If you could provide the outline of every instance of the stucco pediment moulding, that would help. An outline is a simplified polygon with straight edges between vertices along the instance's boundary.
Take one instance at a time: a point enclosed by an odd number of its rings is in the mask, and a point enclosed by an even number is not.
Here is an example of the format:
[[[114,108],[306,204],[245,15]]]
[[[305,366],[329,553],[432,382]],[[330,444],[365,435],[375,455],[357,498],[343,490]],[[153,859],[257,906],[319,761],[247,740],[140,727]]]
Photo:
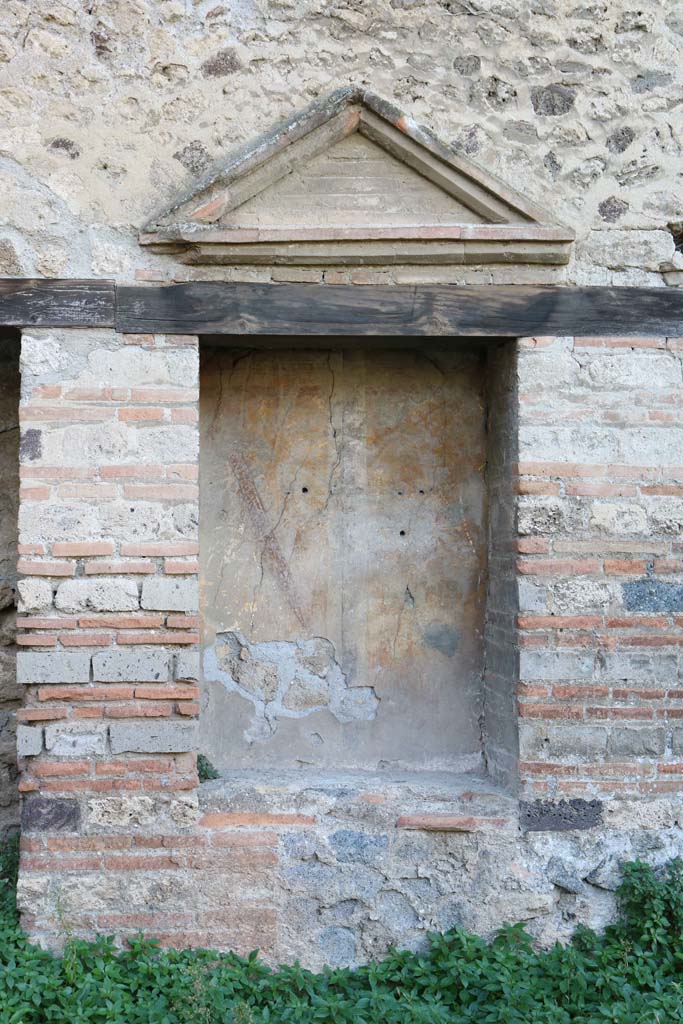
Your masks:
[[[568,261],[574,231],[548,219],[547,211],[455,152],[391,104],[369,91],[348,87],[335,92],[261,136],[220,165],[145,226],[140,235],[141,244],[165,251],[191,264],[287,264],[310,265],[426,263],[471,264],[500,263],[564,264]]]

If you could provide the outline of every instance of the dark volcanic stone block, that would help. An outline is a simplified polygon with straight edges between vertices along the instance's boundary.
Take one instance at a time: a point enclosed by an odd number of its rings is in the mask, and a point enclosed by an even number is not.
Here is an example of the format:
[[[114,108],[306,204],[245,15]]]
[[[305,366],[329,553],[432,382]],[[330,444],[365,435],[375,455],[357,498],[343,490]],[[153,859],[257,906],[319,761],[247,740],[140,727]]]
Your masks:
[[[22,830],[26,832],[45,831],[77,831],[80,827],[80,808],[78,802],[73,799],[57,799],[35,796],[25,800],[22,810]]]
[[[525,831],[565,831],[591,828],[602,824],[602,802],[598,800],[587,801],[578,798],[558,802],[538,800],[530,802],[520,801],[520,826]]]
[[[674,612],[683,610],[683,585],[663,582],[648,578],[627,583],[623,585],[624,604],[629,611],[658,612]]]

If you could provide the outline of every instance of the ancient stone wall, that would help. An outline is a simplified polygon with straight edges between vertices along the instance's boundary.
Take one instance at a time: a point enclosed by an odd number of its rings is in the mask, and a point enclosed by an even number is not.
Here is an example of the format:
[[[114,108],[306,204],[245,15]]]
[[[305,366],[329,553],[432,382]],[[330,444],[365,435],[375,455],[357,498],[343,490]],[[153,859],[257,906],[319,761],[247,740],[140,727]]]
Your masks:
[[[575,254],[568,269],[454,268],[445,276],[454,281],[565,280],[582,284],[663,284],[660,266],[675,257],[668,223],[681,220],[680,141],[683,11],[680,2],[636,4],[626,0],[467,0],[397,0],[281,3],[276,0],[237,5],[206,0],[76,0],[6,0],[0,12],[0,162],[4,190],[0,272],[11,275],[110,276],[122,280],[208,275],[280,279],[298,272],[264,268],[211,271],[174,267],[165,256],[139,252],[138,228],[229,151],[338,86],[356,82],[388,98],[470,158],[548,208],[578,232]],[[431,279],[431,269],[405,267],[373,271],[381,280]],[[342,274],[367,281],[367,272]],[[300,271],[306,280],[319,271]]]
[[[100,929],[124,938],[142,927],[168,945],[208,944],[316,966],[363,961],[395,944],[418,947],[428,930],[459,924],[489,935],[505,920],[523,920],[542,943],[567,937],[579,921],[599,925],[610,918],[622,858],[643,857],[657,863],[683,853],[683,661],[683,452],[681,338],[527,338],[486,349],[487,454],[482,471],[490,499],[486,612],[468,621],[484,651],[477,725],[485,762],[478,772],[339,770],[322,777],[300,766],[267,774],[259,763],[222,764],[222,778],[198,787],[195,751],[201,749],[198,591],[199,339],[180,336],[127,336],[106,330],[26,330],[22,343],[20,564],[17,740],[23,797],[20,905],[29,934],[50,945]],[[216,4],[216,0],[6,1],[0,11],[0,170],[3,180],[0,275],[113,278],[122,283],[201,279],[350,283],[537,283],[663,287],[680,277],[680,189],[683,5],[634,5],[626,0],[498,0]],[[138,244],[139,228],[231,151],[332,89],[351,83],[372,89],[577,231],[569,265],[190,266]],[[13,780],[6,712],[14,698],[11,612],[0,611],[0,783]],[[0,382],[0,457],[14,448],[14,371]],[[225,658],[236,674],[254,653],[252,641],[233,637]],[[13,522],[12,458],[3,478],[0,530]],[[0,584],[14,573],[11,536],[0,534]],[[379,211],[386,188],[366,174],[361,183]],[[399,175],[401,217],[413,199],[410,175]],[[294,658],[329,659],[329,649],[300,649]],[[0,831],[11,825],[16,809],[0,808]],[[308,202],[312,181],[303,174],[295,186]],[[226,578],[233,564],[217,546]],[[330,209],[323,190],[314,205]]]
[[[0,334],[0,479],[2,483],[0,490],[0,838],[5,834],[16,830],[19,817],[14,712],[21,702],[21,691],[16,682],[15,612],[16,594],[16,555],[19,490],[19,341],[17,337]]]
[[[489,468],[493,499],[508,505],[490,546],[497,572],[514,572],[508,595],[498,584],[489,587],[483,730],[491,773],[390,772],[233,771],[197,789],[193,717],[198,713],[196,586],[197,363],[196,339],[117,336],[111,331],[25,333],[23,345],[22,462],[25,489],[20,516],[20,683],[26,690],[19,737],[24,797],[20,903],[28,931],[49,945],[101,928],[123,937],[142,927],[168,945],[211,944],[245,951],[257,944],[271,961],[299,957],[309,965],[356,962],[383,953],[393,943],[419,947],[428,930],[460,924],[489,935],[504,920],[524,920],[541,942],[567,937],[579,921],[601,926],[613,912],[621,859],[640,856],[658,863],[683,852],[681,730],[682,523],[681,346],[677,338],[528,338],[492,350],[489,424],[499,449]]]

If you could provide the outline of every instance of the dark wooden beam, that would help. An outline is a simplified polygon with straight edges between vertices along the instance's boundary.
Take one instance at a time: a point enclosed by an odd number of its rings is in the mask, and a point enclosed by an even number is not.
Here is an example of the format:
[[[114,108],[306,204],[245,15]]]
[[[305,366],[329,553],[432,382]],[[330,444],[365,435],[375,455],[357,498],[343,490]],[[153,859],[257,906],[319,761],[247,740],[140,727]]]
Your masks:
[[[683,335],[683,288],[578,288],[514,286],[336,286],[312,284],[260,284],[207,282],[154,287],[122,286],[117,289],[116,329],[128,333],[176,333],[244,335],[314,335],[477,336],[582,335]]]
[[[0,325],[8,326],[75,327],[113,327],[115,320],[115,285],[113,281],[99,280],[0,279]]]
[[[581,288],[518,286],[337,286],[310,284],[191,283],[165,286],[118,286],[107,280],[60,280],[0,279],[0,326],[85,327],[112,327],[127,333],[182,333],[222,335],[437,336],[620,335],[683,336],[683,288]]]

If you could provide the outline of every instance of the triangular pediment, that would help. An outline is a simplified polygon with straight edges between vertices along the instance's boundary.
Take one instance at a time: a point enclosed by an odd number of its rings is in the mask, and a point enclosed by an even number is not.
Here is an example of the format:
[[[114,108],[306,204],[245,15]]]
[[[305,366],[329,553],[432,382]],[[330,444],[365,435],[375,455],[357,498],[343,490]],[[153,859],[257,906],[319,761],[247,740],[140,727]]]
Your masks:
[[[145,227],[139,239],[144,244],[169,249],[196,263],[252,263],[531,262],[566,263],[573,232],[547,220],[545,211],[453,151],[384,100],[363,90],[339,90],[260,138],[220,166]]]

